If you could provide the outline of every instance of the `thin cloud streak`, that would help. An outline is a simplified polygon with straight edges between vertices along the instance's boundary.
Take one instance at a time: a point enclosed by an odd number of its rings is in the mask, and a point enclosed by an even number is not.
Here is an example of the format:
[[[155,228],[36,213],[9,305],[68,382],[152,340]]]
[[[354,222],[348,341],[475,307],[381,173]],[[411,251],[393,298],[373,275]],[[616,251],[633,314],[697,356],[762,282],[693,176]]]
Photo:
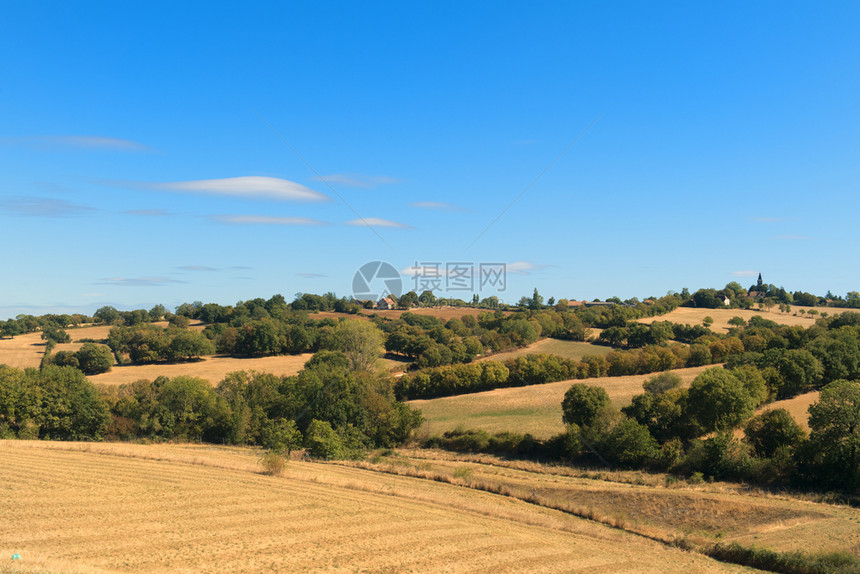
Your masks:
[[[40,197],[13,197],[5,200],[0,200],[0,209],[18,215],[34,217],[68,217],[93,213],[97,210],[87,206],[79,205],[63,200]]]
[[[374,217],[369,217],[367,218],[357,219],[345,222],[347,225],[369,227],[382,227],[406,229],[414,229],[413,227],[403,223]]]
[[[453,212],[464,212],[469,211],[464,208],[450,203],[429,201],[418,201],[408,204],[412,207],[420,209]]]
[[[187,282],[163,277],[140,277],[138,278],[106,278],[93,284],[118,286],[125,287],[159,287],[172,284],[186,283]]]
[[[311,180],[325,182],[330,184],[334,183],[348,187],[365,188],[370,188],[382,185],[389,185],[401,183],[399,179],[387,176],[366,176],[358,174],[332,174],[326,175],[314,176]]]
[[[163,217],[171,215],[167,210],[161,209],[136,209],[134,210],[128,210],[121,212],[124,215],[128,215],[148,217]]]
[[[0,138],[0,143],[7,145],[17,145],[40,149],[86,149],[140,152],[154,151],[153,148],[132,140],[101,136],[87,135],[41,135],[37,136],[27,136]]]
[[[757,277],[759,271],[749,270],[739,270],[737,271],[732,271],[730,274],[735,277],[740,277],[744,278]]]
[[[242,176],[242,177],[158,183],[134,182],[114,182],[123,185],[166,191],[267,200],[274,201],[323,202],[332,201],[328,196],[295,182],[279,178],[260,176]]]
[[[234,225],[269,225],[292,226],[324,226],[328,223],[308,218],[298,217],[280,217],[268,216],[246,215],[223,215],[219,216],[214,216],[213,219],[222,223]]]
[[[218,271],[218,269],[206,266],[198,265],[188,265],[186,266],[181,266],[176,268],[185,271],[204,272],[209,272]]]

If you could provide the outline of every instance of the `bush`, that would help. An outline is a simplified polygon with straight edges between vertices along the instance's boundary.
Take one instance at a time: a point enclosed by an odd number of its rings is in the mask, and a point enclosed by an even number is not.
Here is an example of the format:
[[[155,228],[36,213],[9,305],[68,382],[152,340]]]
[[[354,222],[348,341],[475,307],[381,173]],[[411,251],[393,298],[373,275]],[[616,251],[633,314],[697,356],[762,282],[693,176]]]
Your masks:
[[[287,458],[282,454],[271,450],[266,450],[260,457],[260,462],[263,469],[263,474],[271,476],[280,476],[285,472],[287,464]]]

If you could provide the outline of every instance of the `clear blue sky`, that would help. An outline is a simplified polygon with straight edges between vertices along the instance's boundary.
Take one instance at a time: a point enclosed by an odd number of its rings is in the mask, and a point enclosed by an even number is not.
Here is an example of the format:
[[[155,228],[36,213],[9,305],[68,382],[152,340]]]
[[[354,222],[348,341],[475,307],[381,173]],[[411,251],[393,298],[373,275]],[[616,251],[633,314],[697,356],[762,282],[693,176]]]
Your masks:
[[[754,282],[753,272],[790,290],[843,293],[860,288],[857,264],[860,160],[860,4],[854,2],[462,3],[352,3],[298,2],[265,4],[66,2],[27,1],[0,4],[0,217],[2,266],[0,316],[94,309],[107,303],[126,309],[198,300],[224,303],[281,293],[290,300],[296,292],[351,294],[353,274],[366,261],[383,260],[404,271],[420,263],[507,263],[507,289],[480,291],[513,302],[536,287],[547,297],[596,298],[660,295],[672,290]],[[472,292],[448,292],[468,300]]]

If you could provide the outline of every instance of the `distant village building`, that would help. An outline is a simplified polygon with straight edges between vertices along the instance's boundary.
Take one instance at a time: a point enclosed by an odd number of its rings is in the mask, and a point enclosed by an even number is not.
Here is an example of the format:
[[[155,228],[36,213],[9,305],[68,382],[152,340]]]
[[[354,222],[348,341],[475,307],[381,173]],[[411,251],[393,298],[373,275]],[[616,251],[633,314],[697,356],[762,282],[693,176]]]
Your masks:
[[[757,282],[755,287],[750,289],[747,295],[752,298],[763,298],[766,292],[764,286],[762,277],[760,272],[758,276]]]
[[[379,300],[376,305],[376,308],[380,310],[388,310],[395,309],[396,305],[394,301],[390,297],[386,297]]]
[[[730,304],[731,302],[729,297],[728,296],[724,296],[723,299],[724,306],[730,306]]]

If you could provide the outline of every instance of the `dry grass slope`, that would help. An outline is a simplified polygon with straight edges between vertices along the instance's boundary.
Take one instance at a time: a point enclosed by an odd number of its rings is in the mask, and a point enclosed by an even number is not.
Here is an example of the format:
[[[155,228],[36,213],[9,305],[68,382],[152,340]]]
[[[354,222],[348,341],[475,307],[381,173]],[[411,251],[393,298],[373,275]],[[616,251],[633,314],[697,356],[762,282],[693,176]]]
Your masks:
[[[801,309],[807,310],[815,309],[820,313],[824,312],[833,315],[850,310],[837,308],[821,307],[793,307],[791,312],[787,314],[780,312],[775,306],[771,311],[761,310],[723,309],[709,309],[680,307],[664,315],[639,319],[640,323],[649,324],[656,321],[669,321],[674,323],[695,325],[700,324],[707,315],[715,320],[711,328],[714,332],[727,332],[731,326],[727,322],[734,317],[740,317],[747,321],[752,317],[757,315],[780,324],[791,326],[799,325],[805,327],[813,326],[815,320],[811,317],[794,314]]]
[[[611,347],[584,342],[552,339],[543,339],[523,348],[508,352],[500,353],[483,357],[479,360],[489,360],[502,361],[530,354],[548,354],[557,355],[568,359],[579,360],[588,355],[605,355],[612,351]]]
[[[380,572],[559,572],[582,571],[619,572],[728,572],[740,569],[570,515],[517,500],[454,485],[348,467],[292,461],[281,479],[260,475],[253,451],[210,447],[48,443],[0,441],[0,454],[7,463],[0,467],[0,556],[19,552],[28,571],[143,572],[303,572],[307,571]]]

